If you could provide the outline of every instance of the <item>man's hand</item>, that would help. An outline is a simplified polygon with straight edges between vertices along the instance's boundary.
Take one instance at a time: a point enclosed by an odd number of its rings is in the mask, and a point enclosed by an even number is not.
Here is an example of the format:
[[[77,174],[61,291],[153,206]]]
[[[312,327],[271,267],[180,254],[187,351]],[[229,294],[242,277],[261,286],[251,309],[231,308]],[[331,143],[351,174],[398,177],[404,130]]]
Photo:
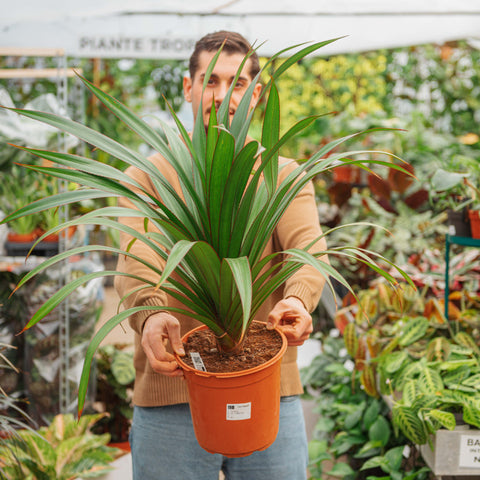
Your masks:
[[[267,320],[267,328],[272,329],[278,326],[286,336],[288,341],[288,346],[301,346],[313,331],[312,318],[306,309],[303,303],[299,298],[293,297],[288,297],[278,302],[270,313]]]
[[[169,339],[174,351],[181,356],[185,355],[180,334],[180,325],[177,319],[168,313],[164,312],[160,312],[149,316],[144,325],[141,343],[151,367],[155,372],[170,376],[183,376],[183,372],[175,360],[175,357],[164,348]]]

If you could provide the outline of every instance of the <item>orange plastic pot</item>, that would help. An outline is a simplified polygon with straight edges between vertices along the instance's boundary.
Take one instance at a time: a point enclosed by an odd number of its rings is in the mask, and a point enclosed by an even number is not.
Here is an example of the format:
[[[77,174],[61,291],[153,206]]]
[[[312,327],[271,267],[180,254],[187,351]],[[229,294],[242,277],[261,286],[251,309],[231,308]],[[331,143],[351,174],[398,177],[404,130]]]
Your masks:
[[[473,238],[479,239],[480,237],[480,211],[476,210],[469,210],[468,212],[470,220],[471,230],[471,234]]]
[[[279,426],[280,394],[280,372],[281,360],[287,347],[287,341],[283,333],[277,329],[283,341],[280,351],[270,360],[264,364],[244,371],[225,373],[215,373],[196,370],[184,362],[181,357],[177,357],[177,361],[183,369],[189,394],[190,406],[195,434],[199,445],[210,453],[217,453],[230,457],[241,457],[268,448],[274,441],[277,435]],[[183,338],[184,342],[194,332],[208,327],[200,326],[186,334]]]

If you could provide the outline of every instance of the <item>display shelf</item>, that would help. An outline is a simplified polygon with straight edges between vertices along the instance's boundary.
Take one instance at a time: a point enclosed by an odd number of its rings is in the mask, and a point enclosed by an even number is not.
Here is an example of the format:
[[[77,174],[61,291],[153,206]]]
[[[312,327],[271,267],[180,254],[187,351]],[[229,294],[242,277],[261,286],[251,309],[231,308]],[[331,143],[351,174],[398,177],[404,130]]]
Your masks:
[[[450,278],[450,245],[458,245],[468,247],[475,247],[480,248],[480,239],[470,237],[454,236],[447,234],[445,238],[445,288],[444,301],[445,305],[444,308],[445,318],[448,319],[448,312],[449,304],[448,300],[450,291],[449,292]]]
[[[52,80],[56,83],[57,99],[64,112],[67,112],[67,102],[68,78],[74,75],[74,71],[67,68],[67,62],[64,50],[59,48],[42,49],[38,48],[28,48],[0,47],[0,56],[11,57],[28,57],[33,58],[46,57],[54,59],[56,68],[42,68],[38,67],[24,68],[0,68],[0,79],[14,79],[22,80],[43,78]],[[59,385],[59,413],[66,413],[71,410],[72,400],[68,375],[71,368],[69,351],[70,347],[70,310],[68,297],[59,307],[59,317],[60,321],[59,332],[59,356],[60,360]],[[24,257],[25,267],[21,267],[15,259],[10,267],[4,260],[4,267],[9,271],[14,268],[20,268],[24,271],[28,271],[27,265],[31,266],[32,260],[26,263]],[[57,252],[41,252],[48,255],[64,251],[65,245],[65,235],[60,235],[59,241],[56,248]],[[58,151],[66,151],[66,135],[61,133],[58,136]],[[58,209],[61,220],[68,220],[68,207]],[[68,283],[69,279],[59,274],[58,281],[59,288]],[[19,259],[20,252],[12,247],[7,253],[15,256],[7,258]],[[66,181],[59,181],[59,192],[67,190]],[[63,271],[68,272],[67,267]],[[44,260],[46,258],[36,257]]]

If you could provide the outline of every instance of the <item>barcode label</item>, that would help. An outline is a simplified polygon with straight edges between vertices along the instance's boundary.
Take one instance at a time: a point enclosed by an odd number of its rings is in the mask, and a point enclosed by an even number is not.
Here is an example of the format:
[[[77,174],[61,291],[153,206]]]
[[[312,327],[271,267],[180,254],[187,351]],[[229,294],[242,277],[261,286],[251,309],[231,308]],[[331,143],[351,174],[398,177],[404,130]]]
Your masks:
[[[226,415],[226,420],[230,420],[234,421],[241,420],[246,420],[251,418],[251,402],[246,403],[238,404],[227,404]]]
[[[206,369],[202,359],[199,353],[197,352],[190,352],[190,355],[195,369],[198,370],[202,371],[206,371]]]

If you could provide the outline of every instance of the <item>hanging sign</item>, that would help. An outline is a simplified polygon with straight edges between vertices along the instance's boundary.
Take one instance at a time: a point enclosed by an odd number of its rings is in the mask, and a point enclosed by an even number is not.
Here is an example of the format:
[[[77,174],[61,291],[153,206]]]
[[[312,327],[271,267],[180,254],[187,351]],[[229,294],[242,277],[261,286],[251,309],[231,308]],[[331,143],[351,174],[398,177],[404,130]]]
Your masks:
[[[156,58],[179,58],[183,57],[188,58],[194,47],[195,39],[186,37],[162,37],[124,36],[98,35],[83,35],[78,38],[77,50],[80,55],[92,57],[103,57],[124,58],[133,57]]]

